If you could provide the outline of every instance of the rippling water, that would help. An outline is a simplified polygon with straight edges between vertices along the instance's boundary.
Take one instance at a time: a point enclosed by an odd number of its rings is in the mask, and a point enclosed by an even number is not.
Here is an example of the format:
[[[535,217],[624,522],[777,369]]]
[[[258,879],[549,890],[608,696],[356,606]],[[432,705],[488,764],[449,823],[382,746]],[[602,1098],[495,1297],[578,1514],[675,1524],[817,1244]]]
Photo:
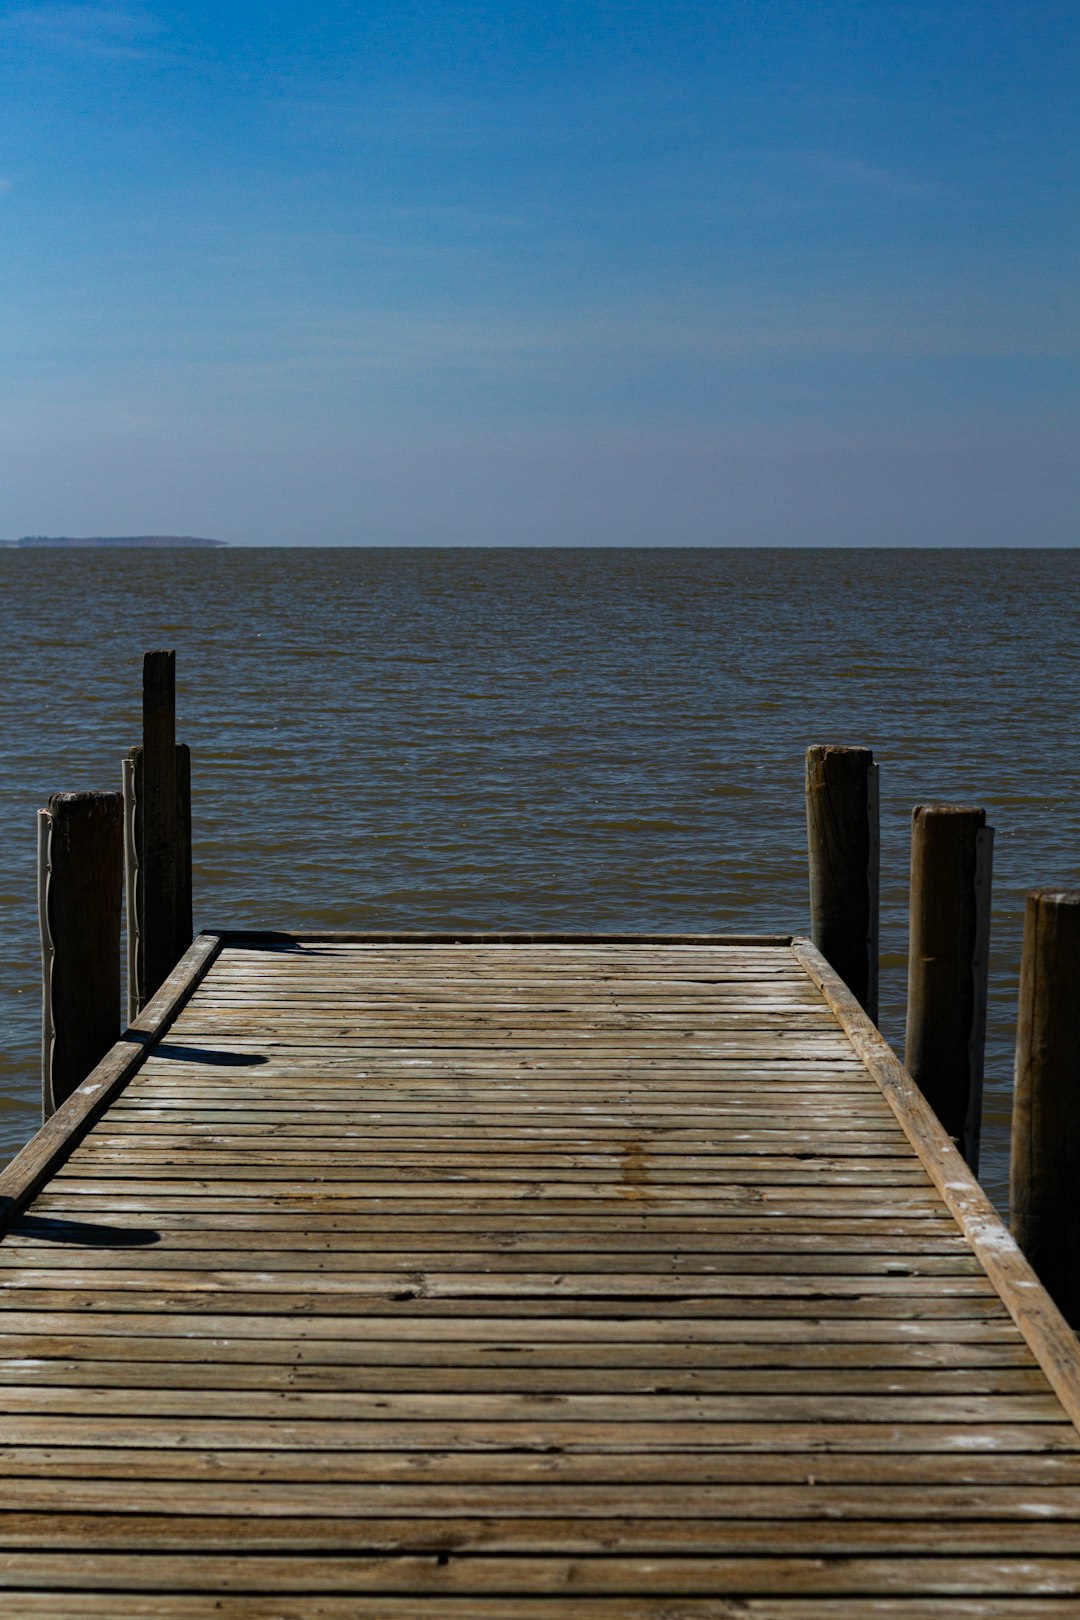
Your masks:
[[[902,1044],[910,806],[937,797],[985,804],[997,833],[984,1182],[1000,1200],[1007,1175],[1007,1125],[1023,892],[1038,882],[1080,882],[1080,755],[1078,749],[1080,551],[438,550],[249,550],[213,552],[0,552],[4,766],[0,786],[3,949],[0,1150],[13,1151],[37,1125],[39,991],[34,887],[34,814],[53,790],[119,786],[119,758],[140,733],[140,653],[157,645],[177,648],[179,736],[193,747],[196,926],[479,927],[805,931],[808,925],[802,785],[803,751],[810,741],[870,744],[882,765],[882,1028]]]

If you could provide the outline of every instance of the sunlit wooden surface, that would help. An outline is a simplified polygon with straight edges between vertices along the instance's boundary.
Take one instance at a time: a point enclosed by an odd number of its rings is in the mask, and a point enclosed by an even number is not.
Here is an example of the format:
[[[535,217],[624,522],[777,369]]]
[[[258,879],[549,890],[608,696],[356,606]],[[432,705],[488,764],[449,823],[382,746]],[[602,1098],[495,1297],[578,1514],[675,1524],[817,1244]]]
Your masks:
[[[0,1244],[0,1605],[12,1615],[298,1617],[662,1619],[1080,1615],[1080,1437],[1048,1376],[1036,1331],[1020,1331],[1032,1299],[986,1269],[931,1176],[935,1142],[919,1149],[796,951],[781,944],[365,943],[275,938],[225,945],[172,1028]],[[1077,1370],[1053,1373],[1066,1399]]]

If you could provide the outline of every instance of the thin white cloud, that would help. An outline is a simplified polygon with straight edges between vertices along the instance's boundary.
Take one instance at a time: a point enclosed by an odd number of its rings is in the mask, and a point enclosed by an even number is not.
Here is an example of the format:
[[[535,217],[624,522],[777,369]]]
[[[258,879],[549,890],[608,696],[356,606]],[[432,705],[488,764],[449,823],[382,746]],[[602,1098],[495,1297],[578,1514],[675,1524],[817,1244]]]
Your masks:
[[[827,151],[807,151],[796,154],[799,165],[826,182],[895,195],[918,195],[934,189],[925,182],[901,170],[867,162],[861,159]]]
[[[24,43],[48,50],[122,60],[144,59],[155,54],[152,43],[161,30],[161,25],[151,13],[137,6],[89,4],[83,5],[51,5],[47,4],[11,11],[0,22],[0,32],[21,39]]]
[[[179,367],[213,378],[217,396],[312,386],[319,392],[348,377],[409,386],[422,379],[468,379],[476,387],[507,384],[561,388],[580,371],[610,383],[627,373],[637,378],[658,368],[684,374],[765,360],[799,367],[825,356],[872,363],[1037,358],[1064,352],[1060,333],[1009,326],[1003,310],[985,305],[969,310],[965,319],[954,309],[925,309],[916,298],[910,306],[871,303],[856,312],[819,299],[772,308],[745,300],[726,310],[689,312],[682,320],[646,305],[616,313],[585,312],[562,317],[421,317],[402,311],[309,312],[284,335],[273,318],[261,320],[246,334],[233,329],[232,342],[212,357],[178,358]],[[267,342],[267,331],[277,331],[278,341]]]
[[[8,177],[0,177],[0,194],[4,194],[11,191],[13,183]]]

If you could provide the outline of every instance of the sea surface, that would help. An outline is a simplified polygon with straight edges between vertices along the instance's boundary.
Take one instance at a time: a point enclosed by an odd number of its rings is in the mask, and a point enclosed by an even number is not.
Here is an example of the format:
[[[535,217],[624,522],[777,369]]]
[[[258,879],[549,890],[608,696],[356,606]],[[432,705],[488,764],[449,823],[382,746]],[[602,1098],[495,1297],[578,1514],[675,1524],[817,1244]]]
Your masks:
[[[139,737],[142,650],[177,649],[179,738],[192,746],[196,926],[807,931],[803,755],[810,742],[868,744],[880,762],[882,810],[882,1029],[902,1049],[910,811],[914,803],[940,799],[983,804],[996,831],[992,967],[982,1182],[1004,1200],[1019,944],[1025,890],[1039,883],[1080,883],[1080,550],[453,549],[242,549],[219,551],[0,551],[0,700],[3,746],[0,786],[0,1155],[13,1153],[39,1123],[39,970],[35,896],[35,813],[52,791],[119,787],[121,757]]]

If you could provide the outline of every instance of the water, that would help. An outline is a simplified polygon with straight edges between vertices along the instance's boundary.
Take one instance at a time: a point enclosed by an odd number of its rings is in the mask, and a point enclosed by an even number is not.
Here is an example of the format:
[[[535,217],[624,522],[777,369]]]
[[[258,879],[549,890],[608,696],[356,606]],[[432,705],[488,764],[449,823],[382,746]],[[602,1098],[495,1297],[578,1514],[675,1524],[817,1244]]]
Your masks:
[[[37,1125],[39,991],[35,907],[35,813],[53,790],[119,786],[119,758],[139,736],[141,651],[177,647],[179,736],[193,748],[196,925],[807,931],[802,774],[805,745],[822,741],[870,744],[882,766],[883,1030],[902,1045],[910,806],[923,799],[984,803],[997,833],[983,1182],[1000,1202],[1006,1182],[1008,1118],[1022,896],[1036,882],[1080,883],[1080,762],[1075,733],[1080,683],[1080,551],[430,550],[269,550],[0,553],[3,762],[0,795],[3,982],[0,991],[0,1150],[11,1153]]]

